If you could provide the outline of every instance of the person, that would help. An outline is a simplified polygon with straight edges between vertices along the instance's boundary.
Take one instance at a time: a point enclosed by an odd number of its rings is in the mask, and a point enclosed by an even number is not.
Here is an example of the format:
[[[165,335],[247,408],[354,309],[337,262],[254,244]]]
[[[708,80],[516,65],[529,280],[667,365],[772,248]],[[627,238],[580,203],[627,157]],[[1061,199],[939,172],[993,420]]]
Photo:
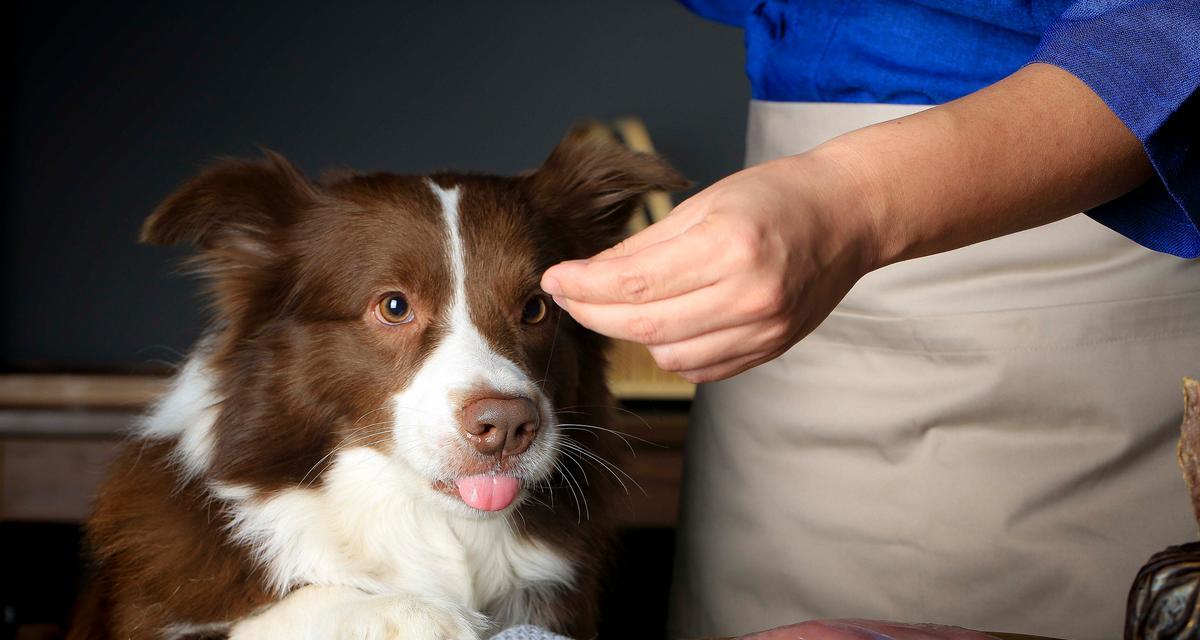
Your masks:
[[[744,28],[751,92],[746,167],[683,201],[669,217],[588,260],[565,262],[546,271],[541,286],[577,321],[601,333],[646,344],[660,366],[699,383],[689,428],[671,617],[674,635],[734,635],[808,619],[841,618],[924,620],[972,628],[1076,638],[1108,638],[1119,632],[1125,594],[1138,566],[1157,549],[1195,537],[1184,488],[1172,461],[1180,414],[1179,380],[1200,370],[1200,262],[1200,112],[1200,3],[1193,0],[878,1],[685,0],[699,14]]]

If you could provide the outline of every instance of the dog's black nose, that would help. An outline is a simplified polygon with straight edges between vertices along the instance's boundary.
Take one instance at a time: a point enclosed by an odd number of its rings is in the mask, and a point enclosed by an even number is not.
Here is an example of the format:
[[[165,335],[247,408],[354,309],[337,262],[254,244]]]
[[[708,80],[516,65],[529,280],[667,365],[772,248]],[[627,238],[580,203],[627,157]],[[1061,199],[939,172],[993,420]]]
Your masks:
[[[478,452],[488,455],[514,455],[525,451],[535,438],[539,425],[539,414],[533,402],[527,398],[503,398],[485,397],[472,400],[464,405],[460,420],[460,428]]]

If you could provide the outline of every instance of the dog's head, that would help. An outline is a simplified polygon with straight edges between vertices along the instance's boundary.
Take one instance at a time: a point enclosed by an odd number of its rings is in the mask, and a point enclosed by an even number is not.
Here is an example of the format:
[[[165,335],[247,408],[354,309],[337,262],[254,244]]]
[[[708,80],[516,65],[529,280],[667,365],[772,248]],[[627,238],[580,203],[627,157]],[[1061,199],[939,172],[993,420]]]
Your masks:
[[[559,426],[558,411],[593,410],[579,405],[607,402],[600,340],[559,312],[538,287],[542,270],[561,260],[585,257],[617,241],[639,196],[650,190],[680,188],[684,180],[664,162],[576,132],[565,138],[538,170],[516,178],[442,173],[430,176],[344,175],[312,184],[280,156],[268,152],[265,161],[225,161],[205,171],[167,199],[145,222],[141,239],[154,245],[190,241],[199,248],[192,264],[209,280],[216,315],[207,358],[221,403],[210,437],[206,474],[215,481],[270,490],[315,483],[340,451],[366,446],[386,456],[426,488],[425,495],[463,513],[500,511],[519,501],[522,490],[550,477],[567,435]]]

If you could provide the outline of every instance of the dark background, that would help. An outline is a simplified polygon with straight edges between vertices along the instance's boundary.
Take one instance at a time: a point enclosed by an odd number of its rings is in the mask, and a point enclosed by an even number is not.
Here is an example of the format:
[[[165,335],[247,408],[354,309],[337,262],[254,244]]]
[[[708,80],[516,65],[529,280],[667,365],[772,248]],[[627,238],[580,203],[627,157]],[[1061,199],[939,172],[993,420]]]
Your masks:
[[[700,19],[670,0],[546,1],[539,2],[225,3],[120,2],[74,4],[40,3],[8,21],[9,92],[0,243],[0,367],[10,370],[133,371],[157,360],[177,361],[200,331],[206,315],[192,283],[172,271],[183,251],[135,245],[137,229],[154,205],[205,163],[221,155],[253,155],[259,144],[281,152],[311,175],[331,166],[414,173],[447,167],[509,173],[536,166],[573,122],[636,115],[645,121],[660,151],[700,186],[711,182],[741,165],[747,91],[739,31]]]
[[[290,3],[191,3],[161,2],[41,3],[7,15],[4,42],[7,78],[0,227],[0,371],[136,372],[179,361],[199,333],[207,316],[194,283],[174,272],[185,251],[135,245],[138,226],[157,203],[206,163],[221,155],[254,155],[258,144],[280,151],[312,176],[330,167],[411,172],[450,168],[510,173],[536,166],[573,122],[633,115],[644,119],[660,151],[701,187],[741,166],[746,99],[740,31],[702,20],[670,0],[330,3],[304,0]],[[6,522],[0,525],[0,640],[40,622],[61,627],[70,608],[81,567],[78,525]],[[634,529],[623,532],[604,603],[604,637],[661,637],[673,549],[673,529]]]

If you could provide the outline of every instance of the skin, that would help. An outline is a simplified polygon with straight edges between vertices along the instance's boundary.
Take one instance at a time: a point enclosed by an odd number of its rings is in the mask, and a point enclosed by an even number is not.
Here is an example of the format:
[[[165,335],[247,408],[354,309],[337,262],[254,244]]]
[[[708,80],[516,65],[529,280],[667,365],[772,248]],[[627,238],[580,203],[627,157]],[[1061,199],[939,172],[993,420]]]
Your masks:
[[[1122,195],[1146,181],[1153,172],[1139,141],[1089,88],[1072,75],[1052,65],[1032,64],[995,84],[960,99],[911,116],[860,129],[834,139],[809,152],[764,163],[733,174],[681,203],[667,218],[590,259],[560,263],[544,273],[541,285],[575,320],[599,333],[646,344],[659,366],[697,383],[724,379],[779,356],[819,325],[862,275],[898,261],[942,252],[1055,221]]]
[[[1069,73],[1050,65],[1033,64],[969,96],[910,116],[853,131],[804,154],[775,160],[735,173],[680,204],[669,217],[590,259],[560,263],[543,274],[542,286],[576,321],[600,333],[646,344],[659,365],[694,382],[721,380],[779,356],[820,324],[863,274],[900,261],[946,251],[1055,221],[1120,196],[1146,181],[1153,172],[1139,142],[1093,91]],[[815,621],[766,631],[749,637],[765,640],[848,640],[852,639],[959,640],[995,637],[966,630],[868,621]]]

